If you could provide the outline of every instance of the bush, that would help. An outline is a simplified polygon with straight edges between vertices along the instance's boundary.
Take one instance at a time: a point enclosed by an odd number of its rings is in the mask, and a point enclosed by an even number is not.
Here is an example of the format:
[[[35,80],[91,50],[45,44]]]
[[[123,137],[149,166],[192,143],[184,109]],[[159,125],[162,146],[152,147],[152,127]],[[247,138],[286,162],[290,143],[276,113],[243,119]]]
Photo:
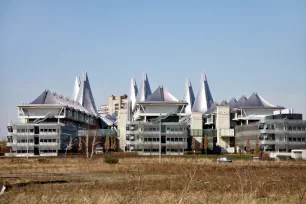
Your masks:
[[[118,157],[106,156],[104,158],[104,162],[110,164],[117,164],[119,162],[119,158]]]
[[[111,155],[117,157],[136,157],[137,156],[137,152],[112,152]]]

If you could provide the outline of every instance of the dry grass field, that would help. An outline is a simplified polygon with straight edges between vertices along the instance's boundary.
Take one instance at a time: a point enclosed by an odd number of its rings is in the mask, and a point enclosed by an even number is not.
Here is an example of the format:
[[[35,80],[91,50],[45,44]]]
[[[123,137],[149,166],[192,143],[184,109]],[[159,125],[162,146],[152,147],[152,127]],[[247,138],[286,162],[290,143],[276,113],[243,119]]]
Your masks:
[[[176,203],[246,203],[306,203],[306,162],[241,161],[237,160],[230,164],[217,164],[212,160],[206,158],[174,157],[163,158],[162,162],[158,163],[158,158],[150,158],[136,157],[134,158],[120,158],[119,164],[107,164],[103,162],[103,158],[97,158],[90,160],[79,158],[72,158],[18,159],[4,158],[0,159],[0,182],[8,186],[8,190],[0,198],[0,203],[28,204],[61,203]]]

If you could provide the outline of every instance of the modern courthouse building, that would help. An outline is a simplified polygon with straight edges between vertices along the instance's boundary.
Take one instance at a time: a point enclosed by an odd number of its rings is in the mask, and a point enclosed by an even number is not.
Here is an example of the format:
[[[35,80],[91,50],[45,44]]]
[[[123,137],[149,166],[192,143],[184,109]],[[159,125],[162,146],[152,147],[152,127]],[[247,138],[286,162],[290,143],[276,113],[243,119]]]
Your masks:
[[[118,147],[121,151],[134,152],[141,155],[182,155],[186,151],[203,151],[205,137],[209,153],[235,153],[247,151],[254,151],[258,147],[261,152],[272,153],[288,153],[296,149],[306,149],[306,121],[302,119],[302,115],[294,113],[293,110],[271,104],[257,93],[253,93],[249,97],[243,96],[238,99],[233,98],[219,102],[214,101],[205,73],[203,72],[200,79],[200,86],[195,96],[192,85],[189,79],[186,80],[185,88],[182,92],[182,99],[175,98],[164,86],[159,86],[152,91],[147,74],[143,75],[138,87],[135,78],[131,79],[128,96],[109,96],[107,105],[102,105],[97,111],[87,75],[85,72],[81,81],[77,76],[71,100],[47,90],[30,103],[18,105],[18,116],[21,122],[8,124],[8,145],[11,152],[7,155],[24,156],[56,156],[58,153],[77,146],[78,139],[88,128],[99,129],[100,136],[118,136]],[[124,89],[128,90],[128,86]]]
[[[6,155],[15,156],[57,156],[59,152],[67,150],[67,148],[77,148],[77,144],[78,130],[85,129],[89,126],[93,128],[96,127],[101,128],[100,122],[91,90],[87,74],[85,72],[81,81],[77,77],[72,95],[72,99],[67,98],[49,90],[44,91],[35,99],[31,103],[27,104],[18,105],[18,116],[21,122],[8,124],[8,141],[7,145],[9,149],[9,153]]]

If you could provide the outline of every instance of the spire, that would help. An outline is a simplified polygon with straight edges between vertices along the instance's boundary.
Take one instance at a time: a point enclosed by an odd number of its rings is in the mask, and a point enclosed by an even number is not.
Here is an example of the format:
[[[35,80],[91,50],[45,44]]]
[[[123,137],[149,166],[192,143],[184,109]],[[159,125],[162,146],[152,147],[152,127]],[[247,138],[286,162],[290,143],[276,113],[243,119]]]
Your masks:
[[[189,78],[187,78],[185,86],[185,91],[183,100],[188,103],[185,109],[185,113],[190,114],[192,113],[192,108],[194,104],[195,98],[192,86]]]
[[[131,80],[130,88],[129,99],[130,103],[131,101],[131,107],[132,105],[131,109],[133,109],[136,103],[136,98],[138,91],[138,90],[135,78],[133,77]]]
[[[151,91],[149,81],[146,73],[144,73],[143,76],[140,86],[139,91],[137,95],[137,101],[145,101],[146,98],[150,95],[151,95]]]
[[[80,80],[79,76],[76,76],[76,78],[75,82],[72,96],[72,100],[76,101],[77,99],[78,94],[80,87]]]
[[[201,112],[203,113],[208,110],[212,103],[214,102],[210,91],[206,75],[203,71],[201,77],[200,87],[198,91],[196,99],[193,107],[192,112]]]
[[[80,88],[76,100],[92,114],[96,116],[98,115],[94,100],[90,86],[88,77],[87,72],[84,72],[83,74],[83,78],[80,84]]]

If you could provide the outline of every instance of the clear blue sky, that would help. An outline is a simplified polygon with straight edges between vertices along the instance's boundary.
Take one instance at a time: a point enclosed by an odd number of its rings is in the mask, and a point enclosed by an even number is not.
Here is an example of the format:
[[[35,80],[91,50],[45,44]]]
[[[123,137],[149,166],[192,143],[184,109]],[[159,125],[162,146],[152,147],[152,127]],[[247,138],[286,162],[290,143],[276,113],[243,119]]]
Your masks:
[[[0,5],[0,105],[0,137],[6,137],[6,125],[9,120],[17,121],[16,105],[30,102],[47,88],[67,96],[71,95],[76,75],[87,69],[97,107],[106,102],[108,95],[128,93],[129,82],[131,77],[135,76],[139,85],[142,72],[147,72],[153,90],[159,85],[164,85],[176,98],[182,98],[186,76],[190,76],[196,95],[202,69],[206,72],[213,97],[217,101],[250,94],[256,92],[275,105],[282,105],[306,114],[306,1],[283,0],[239,1],[181,1],[177,0],[129,1],[40,1],[13,1],[1,0]]]

